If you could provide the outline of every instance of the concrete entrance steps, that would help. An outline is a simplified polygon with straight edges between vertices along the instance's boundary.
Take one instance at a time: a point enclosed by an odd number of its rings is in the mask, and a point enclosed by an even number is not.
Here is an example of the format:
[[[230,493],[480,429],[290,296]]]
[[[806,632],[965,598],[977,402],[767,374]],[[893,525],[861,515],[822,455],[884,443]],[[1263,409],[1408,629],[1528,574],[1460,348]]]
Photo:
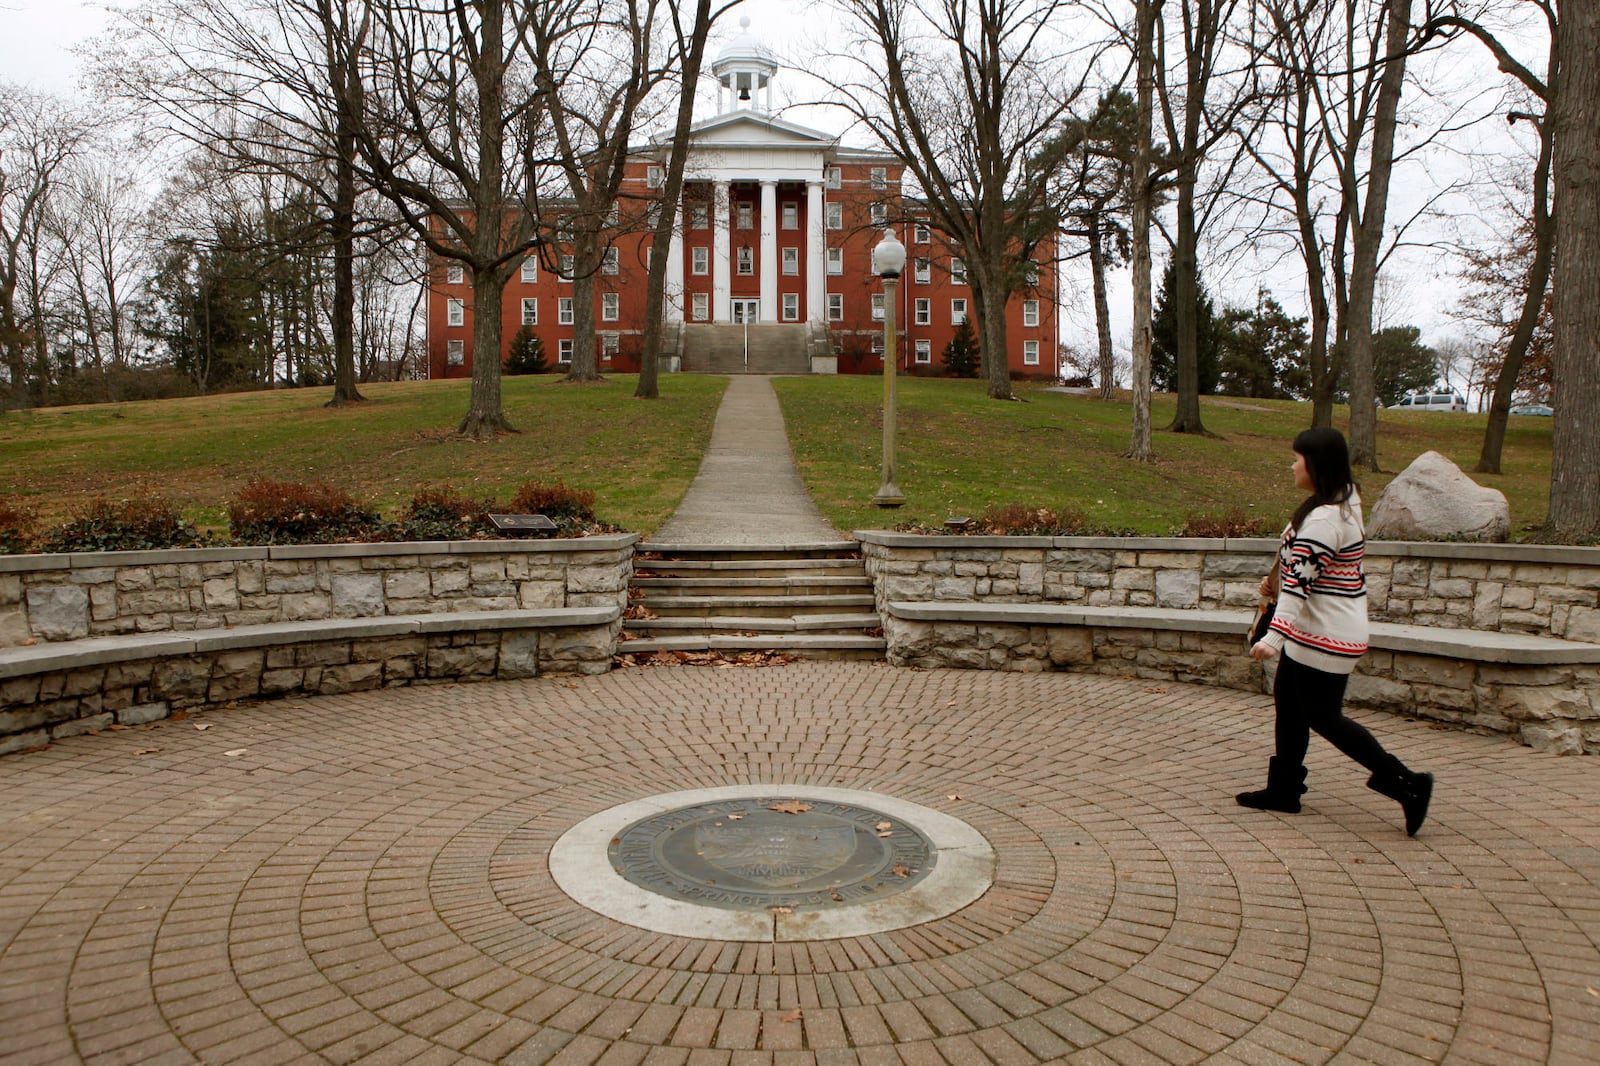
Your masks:
[[[776,651],[811,659],[882,659],[886,645],[875,608],[871,582],[854,541],[793,545],[694,545],[644,544],[638,553],[619,654],[661,651]]]
[[[682,332],[681,369],[685,372],[721,374],[808,374],[810,370],[809,339],[805,324],[705,324],[685,324]],[[747,328],[749,348],[748,362],[744,359]]]

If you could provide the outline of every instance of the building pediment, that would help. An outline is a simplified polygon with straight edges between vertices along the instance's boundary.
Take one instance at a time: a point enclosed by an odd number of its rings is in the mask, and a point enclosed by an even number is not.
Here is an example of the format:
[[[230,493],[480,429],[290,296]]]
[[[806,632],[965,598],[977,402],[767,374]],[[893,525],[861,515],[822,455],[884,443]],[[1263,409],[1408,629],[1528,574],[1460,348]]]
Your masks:
[[[752,111],[736,111],[699,122],[691,127],[690,136],[695,147],[721,147],[740,146],[821,150],[831,150],[839,143],[836,136]],[[664,148],[670,140],[670,133],[652,137],[651,146]]]

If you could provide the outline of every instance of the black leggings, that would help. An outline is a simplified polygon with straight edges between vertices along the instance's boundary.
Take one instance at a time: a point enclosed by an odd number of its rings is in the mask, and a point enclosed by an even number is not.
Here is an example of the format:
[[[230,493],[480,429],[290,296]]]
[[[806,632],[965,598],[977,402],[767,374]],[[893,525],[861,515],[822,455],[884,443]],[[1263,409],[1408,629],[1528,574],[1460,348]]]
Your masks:
[[[1366,728],[1343,715],[1341,707],[1349,675],[1326,672],[1299,663],[1281,653],[1274,688],[1276,713],[1275,736],[1277,758],[1287,766],[1300,767],[1304,762],[1312,729],[1346,755],[1374,773],[1392,774],[1405,769],[1399,759],[1389,754]]]

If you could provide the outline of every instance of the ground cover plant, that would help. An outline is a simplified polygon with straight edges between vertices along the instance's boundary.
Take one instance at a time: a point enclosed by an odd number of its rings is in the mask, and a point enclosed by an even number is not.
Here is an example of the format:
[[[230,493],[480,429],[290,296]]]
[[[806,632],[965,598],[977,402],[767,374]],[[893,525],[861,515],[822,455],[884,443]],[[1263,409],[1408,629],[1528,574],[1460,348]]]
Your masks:
[[[301,484],[324,482],[392,520],[404,521],[416,493],[449,487],[459,496],[507,501],[530,480],[593,492],[592,511],[623,528],[647,532],[672,513],[698,468],[727,379],[686,375],[663,376],[659,401],[633,400],[634,377],[619,374],[603,384],[571,386],[550,375],[507,378],[503,383],[504,409],[519,433],[480,443],[452,434],[466,401],[468,381],[363,383],[367,403],[340,410],[324,408],[328,390],[315,388],[0,413],[0,503],[31,520],[36,534],[86,512],[94,502],[162,494],[200,531],[227,537],[229,504],[252,479]]]

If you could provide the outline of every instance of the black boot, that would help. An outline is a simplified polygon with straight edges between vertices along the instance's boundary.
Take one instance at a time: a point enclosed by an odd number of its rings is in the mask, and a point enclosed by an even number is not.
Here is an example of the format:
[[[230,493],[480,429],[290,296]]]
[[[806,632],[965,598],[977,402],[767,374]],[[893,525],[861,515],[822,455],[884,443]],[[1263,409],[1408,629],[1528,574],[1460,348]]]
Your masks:
[[[1400,803],[1405,816],[1407,836],[1414,836],[1423,823],[1427,814],[1433,786],[1433,775],[1426,773],[1415,773],[1403,768],[1399,770],[1373,774],[1367,784],[1369,788]]]
[[[1274,756],[1269,763],[1268,785],[1266,789],[1238,794],[1235,801],[1240,805],[1255,809],[1271,810],[1286,813],[1300,813],[1300,796],[1307,791],[1303,782],[1308,774],[1304,765],[1291,766]]]

